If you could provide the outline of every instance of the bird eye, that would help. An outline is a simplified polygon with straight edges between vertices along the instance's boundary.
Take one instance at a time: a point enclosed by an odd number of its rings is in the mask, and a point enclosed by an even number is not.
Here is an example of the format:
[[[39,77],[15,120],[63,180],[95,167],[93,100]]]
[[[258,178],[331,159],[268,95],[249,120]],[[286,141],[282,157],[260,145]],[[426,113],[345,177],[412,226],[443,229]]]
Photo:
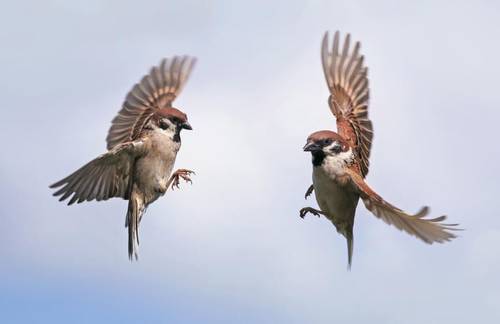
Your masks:
[[[332,141],[331,139],[326,139],[322,142],[324,142],[324,145],[329,145],[333,142]]]

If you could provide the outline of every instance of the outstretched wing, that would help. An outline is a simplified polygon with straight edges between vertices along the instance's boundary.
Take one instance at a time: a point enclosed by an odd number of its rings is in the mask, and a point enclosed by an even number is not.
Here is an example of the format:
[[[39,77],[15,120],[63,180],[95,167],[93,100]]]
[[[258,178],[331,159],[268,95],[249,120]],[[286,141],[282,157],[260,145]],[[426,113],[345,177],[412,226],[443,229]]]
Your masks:
[[[91,161],[70,175],[50,186],[50,188],[61,188],[53,194],[56,196],[61,196],[59,200],[62,201],[73,195],[67,204],[70,205],[76,202],[90,201],[96,199],[97,201],[109,199],[115,197],[127,198],[128,192],[129,182],[132,176],[134,160],[145,151],[145,143],[139,139],[138,141],[123,143],[116,146],[111,150]]]
[[[369,187],[360,175],[354,171],[348,169],[347,171],[352,181],[359,191],[361,197],[367,209],[373,213],[377,217],[381,219],[389,225],[393,225],[400,230],[404,231],[411,235],[415,236],[420,239],[429,244],[436,242],[442,243],[457,237],[449,231],[460,230],[455,227],[458,224],[445,224],[441,223],[446,219],[446,215],[434,218],[423,218],[429,214],[429,207],[423,207],[419,212],[414,215],[408,214],[387,202]]]
[[[187,81],[196,61],[196,58],[185,56],[174,56],[173,58],[167,59],[163,59],[159,65],[152,68],[148,74],[144,76],[140,82],[134,85],[132,89],[127,95],[122,107],[117,116],[113,119],[112,124],[107,137],[107,146],[108,150],[119,144],[136,139],[142,129],[156,109],[171,107],[172,103],[179,94]]]
[[[337,31],[334,36],[332,48],[330,48],[328,31],[323,38],[321,54],[323,67],[326,80],[331,94],[329,98],[330,109],[337,119],[337,123],[338,133],[347,140],[354,149],[359,160],[363,177],[366,177],[369,169],[369,160],[371,145],[373,137],[373,130],[372,123],[368,117],[368,111],[369,91],[367,73],[367,69],[363,64],[364,57],[359,54],[360,43],[356,42],[354,49],[350,53],[350,34],[346,36],[342,50],[339,53],[339,32]]]

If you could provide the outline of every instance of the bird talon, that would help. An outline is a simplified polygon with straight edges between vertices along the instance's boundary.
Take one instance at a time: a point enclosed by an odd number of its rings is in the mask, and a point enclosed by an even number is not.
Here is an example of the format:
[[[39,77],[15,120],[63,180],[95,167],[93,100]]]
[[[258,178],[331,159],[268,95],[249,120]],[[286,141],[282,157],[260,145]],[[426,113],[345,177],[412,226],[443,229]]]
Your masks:
[[[320,218],[322,213],[319,211],[310,207],[303,207],[299,212],[300,217],[304,219],[308,212]]]
[[[307,190],[305,194],[305,198],[307,201],[308,195],[309,197],[312,193],[314,189],[313,185],[311,185]]]
[[[174,188],[180,189],[179,184],[180,186],[180,178],[184,179],[183,180],[192,184],[192,181],[189,176],[191,174],[195,174],[194,171],[189,170],[185,169],[177,169],[172,176],[172,190],[176,189]]]
[[[183,174],[179,174],[181,175],[179,176],[187,182],[191,182],[192,184],[192,180],[187,176]]]

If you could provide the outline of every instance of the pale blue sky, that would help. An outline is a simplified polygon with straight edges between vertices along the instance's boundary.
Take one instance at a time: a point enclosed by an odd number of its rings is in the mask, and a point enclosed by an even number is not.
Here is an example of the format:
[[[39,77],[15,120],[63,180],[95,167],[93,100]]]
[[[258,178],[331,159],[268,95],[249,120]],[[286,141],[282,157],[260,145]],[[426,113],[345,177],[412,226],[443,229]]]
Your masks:
[[[2,128],[3,147],[0,162],[0,257],[0,311],[2,323],[378,323],[494,323],[500,319],[500,219],[497,211],[500,150],[496,141],[499,117],[500,4],[492,1],[309,1],[177,1],[51,1],[5,2],[0,9]],[[455,242],[430,247],[382,223],[359,205],[355,228],[355,248],[352,272],[346,271],[346,244],[327,220],[311,217],[301,221],[297,210],[316,202],[302,200],[311,179],[310,157],[300,150],[310,132],[335,126],[327,105],[328,92],[322,75],[319,51],[323,32],[338,29],[361,41],[369,71],[371,94],[370,114],[375,130],[369,183],[385,198],[409,212],[429,204],[436,215],[446,214],[466,229]],[[140,262],[128,262],[124,221],[127,202],[120,200],[67,207],[52,197],[48,185],[105,151],[105,134],[127,91],[162,57],[188,53],[199,58],[196,69],[176,105],[187,113],[195,131],[185,134],[176,166],[197,170],[193,185],[171,192],[150,207],[141,225]]]

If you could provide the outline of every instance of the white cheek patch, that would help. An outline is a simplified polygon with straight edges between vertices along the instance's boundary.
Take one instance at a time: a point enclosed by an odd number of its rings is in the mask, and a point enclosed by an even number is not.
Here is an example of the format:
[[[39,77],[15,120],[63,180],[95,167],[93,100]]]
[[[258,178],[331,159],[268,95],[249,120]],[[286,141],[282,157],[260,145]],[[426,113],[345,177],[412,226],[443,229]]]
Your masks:
[[[338,155],[347,152],[342,152],[342,144],[337,141],[333,141],[330,145],[326,146],[323,148],[323,152],[328,156],[331,155]],[[339,153],[336,153],[337,152]]]
[[[148,126],[153,130],[153,133],[162,136],[163,138],[167,138],[172,141],[175,134],[175,125],[171,123],[168,119],[164,119],[161,121],[168,124],[168,128],[167,129],[163,129],[154,123],[153,122],[149,122]]]
[[[325,153],[335,154],[334,151],[341,152],[342,150],[342,144],[341,144],[337,141],[333,141],[332,143],[324,148]]]
[[[175,126],[168,126],[170,127],[163,131],[166,133],[169,134],[175,134]]]

